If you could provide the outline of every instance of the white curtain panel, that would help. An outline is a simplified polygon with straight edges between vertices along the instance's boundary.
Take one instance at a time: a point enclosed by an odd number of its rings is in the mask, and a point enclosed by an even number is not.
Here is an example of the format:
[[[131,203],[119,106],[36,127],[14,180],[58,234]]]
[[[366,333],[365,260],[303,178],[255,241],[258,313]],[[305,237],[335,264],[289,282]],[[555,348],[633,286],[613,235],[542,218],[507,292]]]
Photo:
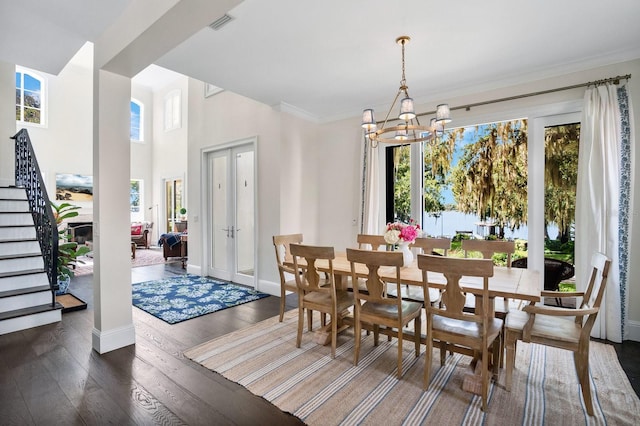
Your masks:
[[[612,259],[606,291],[598,318],[592,332],[593,337],[606,339],[621,343],[623,335],[623,311],[626,282],[620,282],[621,250],[626,258],[627,253],[625,248],[620,246],[620,235],[626,235],[627,230],[620,229],[620,220],[621,194],[625,197],[621,187],[621,169],[623,144],[621,114],[618,96],[618,89],[613,83],[588,88],[585,93],[581,126],[576,209],[576,234],[575,241],[576,277],[578,290],[584,290],[588,282],[592,268],[590,262],[593,251],[601,251]]]
[[[380,234],[379,223],[380,202],[379,197],[380,188],[379,175],[379,164],[378,147],[372,147],[370,142],[367,138],[363,138],[362,184],[361,193],[361,233],[366,234]]]

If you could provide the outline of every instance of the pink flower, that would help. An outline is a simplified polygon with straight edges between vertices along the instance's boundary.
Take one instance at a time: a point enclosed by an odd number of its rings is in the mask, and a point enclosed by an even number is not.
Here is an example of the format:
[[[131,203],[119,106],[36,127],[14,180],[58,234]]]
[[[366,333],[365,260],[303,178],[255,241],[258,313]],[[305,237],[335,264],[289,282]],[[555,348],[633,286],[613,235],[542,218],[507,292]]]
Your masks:
[[[413,242],[419,235],[420,226],[411,218],[409,225],[401,222],[388,223],[387,228],[385,234],[385,241],[390,244],[396,244],[402,242]]]

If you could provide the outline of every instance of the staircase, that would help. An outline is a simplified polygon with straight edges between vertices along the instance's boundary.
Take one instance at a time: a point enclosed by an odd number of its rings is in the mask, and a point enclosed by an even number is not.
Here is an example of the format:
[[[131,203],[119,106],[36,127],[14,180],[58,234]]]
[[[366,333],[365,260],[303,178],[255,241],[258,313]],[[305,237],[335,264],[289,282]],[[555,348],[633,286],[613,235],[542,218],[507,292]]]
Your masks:
[[[30,211],[25,189],[14,187],[0,187],[0,335],[55,322],[61,321],[62,306],[54,300],[45,267],[41,248],[36,236],[36,230],[33,217]]]

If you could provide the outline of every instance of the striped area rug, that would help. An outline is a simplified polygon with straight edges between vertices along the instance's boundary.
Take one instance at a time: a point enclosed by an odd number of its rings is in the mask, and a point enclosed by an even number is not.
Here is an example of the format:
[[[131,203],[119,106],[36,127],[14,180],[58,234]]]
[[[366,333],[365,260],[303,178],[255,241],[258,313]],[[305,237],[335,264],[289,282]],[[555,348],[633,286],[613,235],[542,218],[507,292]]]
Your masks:
[[[281,323],[274,317],[250,327],[221,337],[187,350],[185,356],[237,383],[311,425],[417,425],[428,424],[454,425],[607,424],[638,424],[640,417],[640,402],[618,362],[613,347],[593,341],[591,347],[591,374],[596,416],[589,418],[583,406],[571,352],[519,342],[511,393],[503,387],[504,373],[501,373],[500,382],[491,386],[488,413],[480,411],[480,398],[461,390],[462,381],[469,368],[470,358],[456,354],[448,358],[444,367],[439,366],[439,352],[434,353],[432,371],[434,375],[428,391],[422,391],[424,354],[415,359],[412,342],[405,342],[403,363],[405,372],[401,381],[396,378],[397,341],[381,337],[379,346],[373,346],[373,336],[363,336],[360,361],[357,367],[353,366],[353,335],[350,329],[340,335],[335,359],[330,358],[330,347],[313,344],[312,335],[304,331],[301,348],[295,348],[297,314],[295,310],[286,313],[285,321]]]

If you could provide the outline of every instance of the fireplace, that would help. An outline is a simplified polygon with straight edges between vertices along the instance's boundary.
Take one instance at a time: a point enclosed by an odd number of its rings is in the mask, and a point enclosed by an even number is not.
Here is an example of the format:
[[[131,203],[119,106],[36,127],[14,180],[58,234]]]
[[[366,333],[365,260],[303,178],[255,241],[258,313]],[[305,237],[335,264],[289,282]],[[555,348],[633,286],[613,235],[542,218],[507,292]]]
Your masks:
[[[93,235],[92,222],[71,222],[67,223],[68,229],[69,240],[76,242],[81,245],[93,240]]]

